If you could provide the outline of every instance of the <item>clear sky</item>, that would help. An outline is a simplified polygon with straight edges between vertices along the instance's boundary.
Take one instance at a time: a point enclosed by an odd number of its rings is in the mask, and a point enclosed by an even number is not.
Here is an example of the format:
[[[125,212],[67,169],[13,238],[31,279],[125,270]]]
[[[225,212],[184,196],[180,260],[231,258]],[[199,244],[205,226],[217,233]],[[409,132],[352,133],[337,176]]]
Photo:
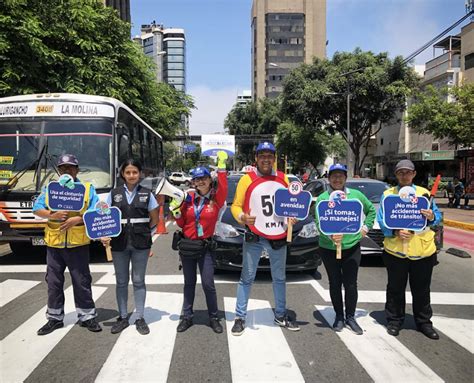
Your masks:
[[[166,27],[184,28],[186,35],[186,72],[187,93],[194,97],[197,108],[193,113],[190,122],[190,134],[201,134],[223,132],[223,121],[235,102],[238,93],[246,89],[251,89],[251,51],[250,28],[252,0],[131,0],[132,35],[139,34],[141,24],[147,24],[153,21]],[[398,55],[408,55],[426,43],[451,25],[465,14],[465,0],[327,0],[327,54],[330,58],[335,51],[351,51],[357,47],[375,52],[388,51],[391,57]],[[425,52],[416,58],[416,64],[422,64],[433,57],[433,49],[428,48]],[[459,33],[461,28],[456,28],[451,34]]]

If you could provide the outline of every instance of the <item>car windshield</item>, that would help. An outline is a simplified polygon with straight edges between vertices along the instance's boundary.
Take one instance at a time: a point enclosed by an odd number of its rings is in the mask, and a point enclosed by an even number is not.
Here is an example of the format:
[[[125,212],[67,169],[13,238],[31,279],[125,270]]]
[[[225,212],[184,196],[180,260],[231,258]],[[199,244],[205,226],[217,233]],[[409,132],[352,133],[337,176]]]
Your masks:
[[[375,182],[353,181],[348,181],[345,185],[349,188],[356,189],[362,192],[370,201],[375,203],[379,203],[383,192],[387,189],[387,185],[382,182]]]
[[[232,177],[228,177],[228,192],[227,196],[226,201],[228,204],[232,203],[235,195],[237,185],[241,177],[242,176],[230,176]]]

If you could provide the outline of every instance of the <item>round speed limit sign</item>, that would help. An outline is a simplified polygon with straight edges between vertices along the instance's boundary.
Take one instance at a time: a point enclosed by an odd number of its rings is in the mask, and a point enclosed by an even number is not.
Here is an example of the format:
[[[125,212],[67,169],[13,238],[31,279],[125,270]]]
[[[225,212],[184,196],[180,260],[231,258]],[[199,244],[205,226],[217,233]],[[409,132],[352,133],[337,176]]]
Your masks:
[[[293,195],[298,195],[303,189],[303,184],[297,181],[294,181],[290,183],[288,189],[290,194]]]

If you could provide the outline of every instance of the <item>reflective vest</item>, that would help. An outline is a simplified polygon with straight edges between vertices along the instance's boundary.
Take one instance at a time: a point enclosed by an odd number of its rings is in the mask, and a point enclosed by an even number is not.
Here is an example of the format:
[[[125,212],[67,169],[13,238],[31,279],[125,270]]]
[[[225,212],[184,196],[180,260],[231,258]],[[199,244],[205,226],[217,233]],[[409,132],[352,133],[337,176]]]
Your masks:
[[[87,237],[85,227],[83,223],[77,225],[72,227],[66,231],[61,231],[60,228],[62,221],[51,219],[49,219],[45,228],[45,241],[47,246],[57,248],[70,248],[87,245],[90,243],[90,239]],[[79,216],[82,217],[88,208],[90,197],[90,190],[91,184],[87,182],[84,185],[86,189],[84,199],[84,206],[82,210],[78,212],[68,212],[67,217],[68,218]],[[45,201],[47,207],[48,205],[48,195],[46,193]]]
[[[126,249],[128,242],[136,249],[147,249],[151,248],[152,243],[149,213],[148,208],[149,201],[151,197],[151,190],[143,187],[139,185],[131,204],[128,203],[125,191],[125,186],[121,186],[116,188],[111,191],[111,195],[112,205],[120,209],[122,213],[122,229],[121,233],[118,237],[112,238],[111,246],[114,251],[122,251]]]
[[[436,245],[434,240],[435,234],[428,226],[422,232],[416,232],[408,242],[407,250],[407,254],[404,254],[403,249],[403,242],[398,236],[390,237],[385,237],[384,242],[384,250],[392,255],[401,258],[407,258],[413,260],[415,260],[431,256],[436,252]],[[426,189],[416,185],[416,195],[419,196],[428,195],[431,193]],[[398,187],[392,187],[384,192],[384,196],[392,194],[398,194]]]

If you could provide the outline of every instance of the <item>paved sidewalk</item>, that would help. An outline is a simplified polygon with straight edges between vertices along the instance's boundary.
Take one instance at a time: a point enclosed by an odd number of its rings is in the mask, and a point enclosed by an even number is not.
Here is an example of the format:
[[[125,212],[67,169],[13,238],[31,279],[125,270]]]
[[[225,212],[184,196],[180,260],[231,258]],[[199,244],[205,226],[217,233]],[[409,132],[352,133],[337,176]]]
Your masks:
[[[466,230],[474,231],[474,207],[471,200],[470,206],[470,210],[453,208],[448,208],[448,198],[435,198],[436,203],[444,215],[444,225],[446,226],[455,227]],[[464,200],[460,201],[464,203]]]

